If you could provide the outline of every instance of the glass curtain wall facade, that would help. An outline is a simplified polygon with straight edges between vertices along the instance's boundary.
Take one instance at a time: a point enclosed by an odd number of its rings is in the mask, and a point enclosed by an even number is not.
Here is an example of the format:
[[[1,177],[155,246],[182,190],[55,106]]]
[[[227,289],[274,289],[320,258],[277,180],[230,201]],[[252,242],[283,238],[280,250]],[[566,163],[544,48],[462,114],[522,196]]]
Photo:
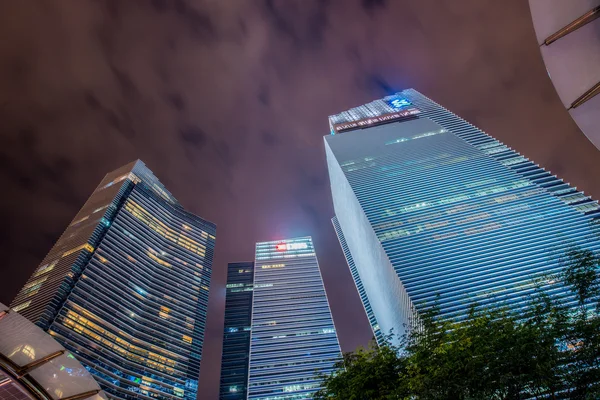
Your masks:
[[[106,175],[94,192],[11,304],[12,308],[47,331],[75,356],[94,376],[108,395],[115,398],[134,399],[196,399],[198,374],[203,344],[216,226],[184,210],[145,165],[138,160]]]
[[[332,221],[335,230],[351,273],[369,321],[371,328],[373,332],[373,336],[378,343],[382,342],[384,338],[384,334],[381,330],[378,324],[371,306],[370,305],[369,300],[357,269],[338,221],[335,216]]]
[[[320,388],[321,381],[314,376],[318,373],[332,373],[334,364],[342,357],[335,328],[311,237],[303,237],[278,241],[256,243],[251,339],[248,394],[248,400],[290,400],[309,399],[313,393]]]
[[[247,396],[248,366],[249,360],[253,288],[254,270],[254,263],[250,262],[228,263],[227,275],[225,311],[220,384],[220,400],[246,400]]]
[[[362,298],[372,324],[377,323],[384,334],[394,329],[397,339],[418,312],[438,302],[442,316],[461,318],[466,316],[468,305],[474,301],[480,304],[501,301],[517,309],[532,290],[532,277],[559,272],[559,258],[571,245],[596,251],[600,248],[598,233],[599,208],[598,203],[508,147],[414,90],[410,89],[330,117],[331,134],[324,138],[338,233]],[[566,289],[550,280],[547,284],[550,291],[570,302]]]

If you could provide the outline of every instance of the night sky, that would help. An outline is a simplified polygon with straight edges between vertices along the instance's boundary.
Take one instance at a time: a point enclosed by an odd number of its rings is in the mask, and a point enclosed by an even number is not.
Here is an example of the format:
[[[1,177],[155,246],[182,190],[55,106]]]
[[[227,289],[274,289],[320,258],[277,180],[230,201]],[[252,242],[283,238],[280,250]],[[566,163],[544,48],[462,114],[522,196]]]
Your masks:
[[[220,360],[226,262],[252,260],[254,242],[306,235],[313,236],[343,351],[350,351],[370,340],[368,324],[330,222],[333,214],[322,137],[328,133],[328,116],[411,86],[596,198],[600,198],[600,153],[590,144],[561,105],[546,72],[537,47],[527,1],[273,0],[113,0],[40,0],[3,1],[0,16],[0,112],[1,262],[0,301],[8,304],[106,173],[140,157],[187,209],[217,224],[217,244],[210,298],[209,320],[200,380],[200,399],[217,399]]]

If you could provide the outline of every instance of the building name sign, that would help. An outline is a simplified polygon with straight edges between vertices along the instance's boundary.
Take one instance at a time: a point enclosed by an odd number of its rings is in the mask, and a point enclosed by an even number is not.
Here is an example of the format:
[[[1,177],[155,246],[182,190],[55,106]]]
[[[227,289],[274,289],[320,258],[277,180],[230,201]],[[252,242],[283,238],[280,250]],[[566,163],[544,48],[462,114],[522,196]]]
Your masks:
[[[307,243],[281,243],[276,245],[276,249],[279,251],[296,250],[305,249],[309,248],[308,247]]]
[[[335,133],[336,133],[373,126],[408,118],[413,117],[421,112],[416,108],[409,108],[404,110],[382,115],[375,117],[371,117],[349,122],[340,123],[333,126]]]
[[[408,99],[397,97],[386,101],[387,104],[391,107],[397,110],[400,109],[413,105],[412,104]]]

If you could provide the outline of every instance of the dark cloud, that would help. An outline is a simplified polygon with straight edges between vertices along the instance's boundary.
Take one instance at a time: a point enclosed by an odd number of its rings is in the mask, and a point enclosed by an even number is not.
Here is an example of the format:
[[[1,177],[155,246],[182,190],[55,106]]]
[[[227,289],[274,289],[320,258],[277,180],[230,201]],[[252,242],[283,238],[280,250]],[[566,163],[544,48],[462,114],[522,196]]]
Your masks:
[[[154,8],[157,12],[162,13],[166,12],[169,4],[169,0],[151,0],[151,3]]]
[[[19,189],[25,190],[29,190],[33,189],[34,185],[34,180],[32,176],[22,170],[19,166],[15,165],[9,157],[5,154],[0,154],[0,170],[5,180],[9,183],[9,187],[13,187],[15,185],[19,187]]]
[[[324,219],[320,212],[318,211],[316,207],[310,204],[305,204],[304,202],[301,206],[301,207],[303,211],[309,218],[313,225],[313,226],[318,227],[323,223]]]
[[[369,12],[370,13],[376,10],[385,8],[387,4],[387,0],[360,0],[361,5],[365,11]]]
[[[372,87],[375,91],[383,94],[394,93],[402,89],[393,88],[382,76],[376,74],[374,75],[367,76],[367,85]]]
[[[65,0],[57,1],[6,1],[0,17],[0,182],[5,195],[0,197],[0,217],[5,228],[0,235],[1,270],[0,301],[8,303],[106,173],[140,157],[189,210],[218,224],[208,324],[200,384],[200,399],[215,399],[218,385],[225,266],[228,261],[253,260],[253,242],[291,235],[313,235],[342,348],[347,352],[371,339],[368,325],[330,222],[332,211],[322,136],[328,133],[327,116],[409,86],[417,89],[596,198],[600,197],[598,175],[599,155],[562,108],[541,61],[526,1],[486,2],[475,0],[425,2],[372,0],[315,0],[213,1],[201,0],[95,1]]]
[[[272,132],[265,131],[261,133],[261,141],[266,145],[271,147],[279,145],[281,142],[278,136],[272,133]]]
[[[260,90],[259,88],[258,98],[259,102],[265,106],[269,106],[270,102],[270,97],[268,87],[265,85],[261,85]]]
[[[74,167],[73,163],[70,159],[65,156],[61,155],[46,164],[40,165],[40,174],[43,179],[49,180],[58,185],[62,184],[62,182],[69,174],[69,170]]]
[[[176,111],[183,111],[185,108],[185,101],[180,93],[172,93],[166,96],[167,103],[173,107]]]
[[[28,151],[33,151],[35,146],[38,142],[37,134],[36,130],[32,127],[27,127],[19,130],[18,136],[21,147]]]
[[[301,0],[292,0],[285,2],[274,0],[264,0],[264,10],[268,21],[276,33],[288,39],[297,50],[316,48],[321,46],[326,31],[329,27],[329,17],[328,10],[331,2],[328,0],[321,0],[307,4],[308,3]]]
[[[196,126],[192,125],[188,125],[180,129],[179,133],[185,147],[190,146],[200,149],[206,145],[208,136],[202,129]]]
[[[84,94],[84,98],[86,103],[87,104],[94,110],[102,109],[103,108],[100,102],[96,96],[92,91],[86,90]]]
[[[219,159],[220,159],[224,166],[229,167],[235,166],[236,160],[233,158],[230,145],[224,141],[216,141],[214,144],[215,151]]]
[[[116,111],[105,109],[104,116],[109,125],[117,132],[121,135],[128,140],[132,140],[136,136],[136,132],[132,121],[130,116],[126,112],[122,112],[120,116]]]
[[[111,69],[121,91],[124,96],[130,100],[132,100],[136,97],[139,96],[139,92],[130,75],[117,67],[111,64]]]
[[[7,67],[5,70],[5,76],[8,82],[22,82],[26,80],[32,71],[32,65],[29,59],[22,57],[17,57],[7,61]]]
[[[118,19],[120,14],[119,11],[119,7],[120,1],[118,0],[105,0],[105,3],[107,12],[111,19],[116,20]]]
[[[171,0],[175,10],[182,18],[187,25],[190,33],[196,39],[202,40],[207,39],[215,39],[216,29],[209,14],[203,10],[195,8],[189,3],[184,0]]]

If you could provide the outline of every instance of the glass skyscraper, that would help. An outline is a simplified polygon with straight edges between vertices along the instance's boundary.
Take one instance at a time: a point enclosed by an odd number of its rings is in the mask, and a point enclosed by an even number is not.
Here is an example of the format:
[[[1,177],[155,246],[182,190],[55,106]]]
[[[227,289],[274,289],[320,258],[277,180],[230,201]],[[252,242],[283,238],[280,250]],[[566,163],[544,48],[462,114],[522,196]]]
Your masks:
[[[290,400],[309,399],[320,387],[321,382],[315,375],[319,373],[331,374],[335,362],[341,359],[341,352],[311,237],[304,237],[277,241],[256,243],[249,372],[248,400]]]
[[[382,341],[384,334],[381,330],[378,324],[372,308],[370,305],[368,297],[353,259],[336,216],[332,220],[335,230],[351,273],[366,313],[374,335],[375,340],[378,342]]]
[[[254,262],[241,262],[239,263],[229,263],[227,270],[226,299],[225,305],[224,328],[220,384],[220,400],[246,400],[247,396],[248,367],[249,356],[253,289],[254,267]]]
[[[110,397],[127,399],[167,399],[180,398],[195,400],[204,335],[216,226],[186,211],[141,161],[136,161],[106,175],[11,304],[12,308],[48,332],[79,359],[94,376]]]
[[[393,328],[397,339],[418,312],[437,303],[443,316],[463,318],[472,302],[483,304],[501,301],[517,309],[532,291],[531,278],[558,272],[560,267],[559,257],[571,246],[600,250],[597,224],[600,212],[598,203],[508,147],[414,90],[410,89],[330,117],[331,134],[324,138],[335,213],[334,225],[376,337],[380,339]],[[546,283],[551,293],[570,302],[566,289],[550,279]]]

